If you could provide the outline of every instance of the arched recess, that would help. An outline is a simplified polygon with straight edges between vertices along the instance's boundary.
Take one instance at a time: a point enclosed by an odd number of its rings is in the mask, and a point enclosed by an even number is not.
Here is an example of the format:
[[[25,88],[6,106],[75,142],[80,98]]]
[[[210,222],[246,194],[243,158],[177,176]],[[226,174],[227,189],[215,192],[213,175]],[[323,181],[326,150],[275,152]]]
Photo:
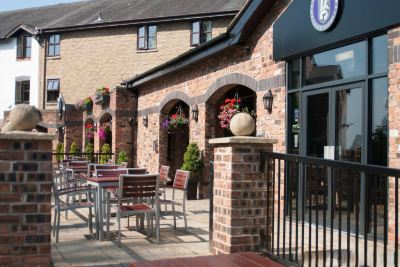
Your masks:
[[[99,148],[101,149],[104,144],[109,144],[112,152],[113,143],[112,142],[112,117],[111,113],[107,112],[103,112],[99,120],[99,123],[97,131],[98,131],[99,143]]]
[[[189,136],[190,132],[189,127],[189,117],[190,107],[188,103],[180,99],[172,99],[162,105],[160,109],[160,120],[159,143],[159,161],[160,165],[166,165],[171,167],[170,170],[169,177],[173,179],[177,169],[182,167],[184,154],[189,143]],[[181,123],[177,123],[177,119],[181,119]]]
[[[96,132],[95,129],[95,119],[94,117],[90,115],[91,116],[87,116],[84,122],[83,128],[84,127],[83,131],[84,135],[83,142],[84,140],[84,147],[83,145],[84,149],[88,143],[89,145],[89,143],[94,145],[94,140]]]

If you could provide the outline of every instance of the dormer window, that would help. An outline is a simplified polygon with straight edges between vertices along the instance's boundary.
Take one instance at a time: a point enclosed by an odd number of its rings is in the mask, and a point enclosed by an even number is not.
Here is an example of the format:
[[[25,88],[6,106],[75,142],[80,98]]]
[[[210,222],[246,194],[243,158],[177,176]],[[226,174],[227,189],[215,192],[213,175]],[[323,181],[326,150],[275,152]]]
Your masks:
[[[212,38],[212,21],[193,21],[191,27],[191,45],[193,46],[197,46],[201,44],[211,40]]]
[[[138,37],[137,44],[138,50],[152,50],[157,49],[157,26],[155,25],[152,25],[148,26],[144,26],[138,27]]]
[[[30,59],[31,57],[32,38],[31,36],[25,35],[21,35],[17,37],[17,59]]]
[[[60,56],[60,35],[58,34],[52,34],[54,35],[50,35],[48,41],[48,56],[51,57]]]

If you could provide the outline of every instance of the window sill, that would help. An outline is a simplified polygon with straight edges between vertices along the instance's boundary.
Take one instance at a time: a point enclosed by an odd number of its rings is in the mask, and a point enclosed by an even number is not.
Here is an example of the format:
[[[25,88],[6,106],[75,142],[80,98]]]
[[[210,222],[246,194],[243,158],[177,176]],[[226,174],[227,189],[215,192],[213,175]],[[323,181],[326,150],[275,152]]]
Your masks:
[[[56,60],[61,59],[61,56],[47,56],[46,59],[49,60]]]
[[[20,62],[31,61],[31,58],[17,58],[17,62]]]
[[[137,50],[137,53],[151,53],[158,52],[158,49],[151,49],[147,50]]]

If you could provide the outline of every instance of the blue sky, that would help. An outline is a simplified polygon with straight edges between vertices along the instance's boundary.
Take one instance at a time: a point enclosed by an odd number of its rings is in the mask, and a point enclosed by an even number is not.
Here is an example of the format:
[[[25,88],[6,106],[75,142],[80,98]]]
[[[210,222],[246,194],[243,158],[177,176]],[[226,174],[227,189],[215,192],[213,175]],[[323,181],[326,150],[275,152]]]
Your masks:
[[[1,0],[0,3],[0,12],[3,11],[13,10],[17,9],[42,6],[63,3],[76,2],[80,0]]]

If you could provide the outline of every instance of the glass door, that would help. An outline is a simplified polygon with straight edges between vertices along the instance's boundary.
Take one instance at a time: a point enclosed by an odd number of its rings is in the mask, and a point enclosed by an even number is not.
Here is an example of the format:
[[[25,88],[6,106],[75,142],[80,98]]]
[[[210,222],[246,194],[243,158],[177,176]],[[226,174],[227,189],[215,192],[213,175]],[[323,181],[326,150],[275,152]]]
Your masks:
[[[301,150],[303,156],[355,162],[362,162],[364,149],[363,143],[365,134],[364,129],[364,94],[363,83],[327,88],[303,94],[302,104],[303,115],[302,113],[303,123],[302,136],[303,140]],[[325,167],[307,165],[305,172],[305,182],[306,218],[314,223],[322,223],[328,216],[327,225],[332,224],[336,227],[341,224],[341,211],[350,210],[351,216],[354,217],[355,207],[360,207],[360,177],[352,173],[337,170],[333,171]]]

